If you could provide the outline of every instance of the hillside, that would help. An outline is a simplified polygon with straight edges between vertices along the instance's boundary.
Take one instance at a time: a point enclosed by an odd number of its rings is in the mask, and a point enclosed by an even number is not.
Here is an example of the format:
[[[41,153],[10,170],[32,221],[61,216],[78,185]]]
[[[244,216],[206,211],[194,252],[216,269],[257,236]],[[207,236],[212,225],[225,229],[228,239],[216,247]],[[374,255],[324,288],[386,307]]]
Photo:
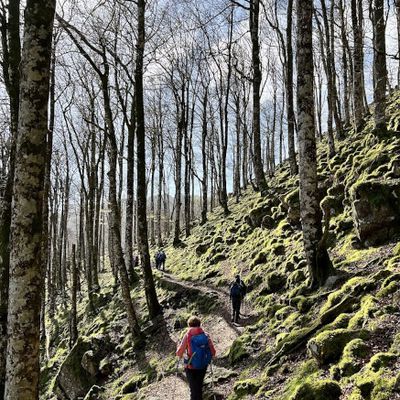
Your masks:
[[[389,400],[400,398],[400,302],[400,136],[398,132],[400,120],[400,92],[395,92],[388,109],[390,134],[382,138],[372,133],[372,121],[368,121],[363,132],[356,134],[350,130],[345,140],[337,143],[337,155],[328,162],[326,143],[319,145],[319,164],[321,204],[329,227],[327,242],[336,273],[319,291],[308,290],[306,265],[303,257],[299,215],[298,180],[290,177],[288,165],[283,165],[269,181],[269,195],[263,198],[249,189],[244,193],[237,205],[232,197],[229,204],[232,213],[226,217],[217,208],[204,226],[196,226],[181,248],[166,247],[167,273],[155,272],[158,294],[164,310],[163,318],[150,322],[146,320],[143,288],[139,286],[132,291],[147,339],[145,347],[133,348],[120,295],[112,286],[112,274],[106,270],[101,274],[102,292],[96,299],[96,314],[87,318],[85,299],[80,302],[79,340],[72,350],[68,351],[68,310],[58,313],[55,321],[47,321],[48,333],[47,363],[42,372],[42,399],[183,399],[188,397],[181,366],[177,373],[174,350],[190,313],[197,313],[203,317],[205,329],[213,336],[218,354],[212,373],[206,376],[209,399],[350,400]],[[250,288],[239,325],[230,323],[228,284],[238,272]]]

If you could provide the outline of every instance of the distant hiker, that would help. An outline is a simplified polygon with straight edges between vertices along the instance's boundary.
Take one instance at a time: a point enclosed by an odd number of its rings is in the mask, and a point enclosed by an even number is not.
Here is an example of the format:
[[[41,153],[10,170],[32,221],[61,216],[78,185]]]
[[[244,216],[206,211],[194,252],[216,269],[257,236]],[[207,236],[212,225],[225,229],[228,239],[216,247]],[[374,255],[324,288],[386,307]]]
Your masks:
[[[133,268],[136,268],[139,264],[139,257],[136,253],[135,255],[134,253],[132,262]]]
[[[230,299],[232,303],[232,322],[238,323],[239,322],[241,302],[246,294],[247,288],[243,281],[241,279],[239,275],[236,275],[234,281],[230,285]]]
[[[158,250],[154,256],[155,264],[156,269],[159,269],[159,252]]]
[[[158,269],[165,271],[165,266],[166,256],[165,252],[161,249],[160,249],[157,254],[157,258],[156,265],[158,265]]]
[[[203,384],[207,368],[216,352],[212,341],[208,335],[203,330],[200,326],[201,322],[199,318],[195,316],[189,317],[188,324],[189,328],[187,332],[184,336],[177,350],[176,355],[180,358],[184,357],[185,370],[190,389],[191,396],[189,400],[202,400]]]

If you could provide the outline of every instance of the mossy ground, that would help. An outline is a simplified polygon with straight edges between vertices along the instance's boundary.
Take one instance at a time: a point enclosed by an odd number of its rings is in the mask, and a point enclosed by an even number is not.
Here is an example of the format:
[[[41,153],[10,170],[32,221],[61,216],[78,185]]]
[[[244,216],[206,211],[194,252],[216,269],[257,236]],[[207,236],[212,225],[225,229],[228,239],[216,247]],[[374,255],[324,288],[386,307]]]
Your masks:
[[[114,294],[111,274],[102,274],[102,295],[107,299],[92,316],[85,315],[85,301],[79,307],[80,335],[90,336],[100,333],[108,333],[114,346],[112,374],[99,383],[105,387],[105,398],[136,398],[134,393],[170,378],[175,372],[174,353],[175,345],[183,331],[186,318],[192,313],[199,313],[204,319],[204,324],[214,328],[214,335],[225,335],[215,327],[228,326],[232,331],[229,341],[230,345],[219,358],[217,367],[229,369],[226,377],[215,384],[213,391],[228,399],[314,400],[331,399],[372,400],[397,399],[400,382],[398,374],[400,339],[396,335],[400,321],[400,288],[399,284],[400,262],[399,237],[382,246],[363,247],[357,239],[352,216],[351,195],[353,186],[370,178],[385,180],[394,177],[393,161],[400,153],[400,137],[397,132],[380,139],[372,134],[372,123],[368,120],[365,130],[357,135],[349,131],[345,140],[337,143],[338,155],[328,161],[326,142],[319,143],[319,164],[321,200],[329,195],[325,203],[331,207],[328,244],[330,256],[339,276],[323,288],[311,292],[308,288],[308,276],[294,196],[298,179],[289,175],[289,166],[285,163],[269,181],[269,195],[264,198],[250,189],[243,191],[239,204],[231,197],[228,204],[231,212],[227,217],[218,206],[208,216],[208,222],[203,225],[196,224],[190,237],[184,239],[185,246],[178,248],[166,244],[168,279],[156,270],[157,291],[164,309],[164,325],[149,338],[144,352],[139,356],[133,348],[122,303],[118,294]],[[43,384],[43,399],[51,398],[49,381],[67,352],[67,313],[59,312],[55,320],[48,323],[50,340],[49,359],[44,369],[47,378]],[[227,286],[239,272],[249,288],[243,312],[252,316],[240,329],[229,325],[229,307],[221,299],[227,295]],[[332,338],[338,331],[364,333],[343,335],[337,352],[320,364],[307,349],[307,342]],[[142,287],[131,291],[143,324],[148,323]],[[390,127],[397,129],[400,119],[397,104],[400,94],[395,92],[391,105]],[[259,224],[260,209],[269,218]],[[218,315],[227,325],[218,326]]]

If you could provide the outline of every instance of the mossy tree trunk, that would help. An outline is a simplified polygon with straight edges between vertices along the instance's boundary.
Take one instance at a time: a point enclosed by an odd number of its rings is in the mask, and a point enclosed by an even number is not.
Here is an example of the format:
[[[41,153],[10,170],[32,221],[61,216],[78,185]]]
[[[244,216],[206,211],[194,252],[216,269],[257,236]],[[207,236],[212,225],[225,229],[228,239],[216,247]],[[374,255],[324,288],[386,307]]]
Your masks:
[[[143,100],[143,66],[145,43],[145,0],[138,0],[137,5],[138,21],[137,32],[135,78],[135,106],[137,122],[137,195],[138,207],[137,211],[138,225],[138,248],[141,258],[141,263],[144,275],[144,283],[146,299],[150,318],[154,318],[161,313],[161,308],[156,293],[150,259],[148,243],[147,220],[146,177],[145,133],[144,103]]]
[[[374,60],[373,64],[374,82],[374,104],[375,102],[374,114],[375,130],[381,134],[386,132],[386,118],[385,114],[386,108],[386,90],[387,80],[386,57],[385,26],[384,0],[374,0],[374,7],[372,11],[373,15],[374,41]]]
[[[19,101],[20,75],[19,67],[21,58],[20,27],[20,0],[10,0],[8,6],[8,19],[6,15],[2,16],[1,26],[3,61],[3,75],[7,91],[9,96],[10,112],[10,141],[11,145],[8,172],[3,198],[0,199],[0,398],[3,397],[5,379],[6,363],[7,331],[7,321],[8,299],[10,255],[10,238],[11,210],[15,165],[15,156],[18,127]]]
[[[10,271],[8,320],[8,337],[5,398],[10,399],[36,400],[39,395],[40,316],[41,296],[43,280],[41,262],[43,191],[46,161],[46,140],[48,129],[48,107],[52,34],[55,6],[55,0],[28,0],[26,4],[23,47],[21,66],[20,100],[13,200],[11,230]]]
[[[330,266],[329,257],[325,248],[320,245],[322,234],[321,210],[319,204],[316,149],[314,103],[314,77],[312,37],[313,0],[297,0],[297,16],[298,20],[297,37],[297,68],[303,72],[297,76],[297,99],[299,138],[299,165],[300,187],[300,208],[305,252],[312,286],[323,284],[330,272]]]

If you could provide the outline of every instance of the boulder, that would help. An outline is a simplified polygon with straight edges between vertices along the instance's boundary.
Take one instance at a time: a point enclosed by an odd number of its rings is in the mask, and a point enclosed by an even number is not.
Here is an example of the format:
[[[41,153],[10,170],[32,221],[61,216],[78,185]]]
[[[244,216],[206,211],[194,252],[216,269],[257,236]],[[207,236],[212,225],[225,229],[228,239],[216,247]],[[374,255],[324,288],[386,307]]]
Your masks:
[[[90,350],[84,353],[81,361],[81,365],[83,369],[87,372],[93,377],[97,376],[96,375],[99,371],[99,364],[97,360],[95,359],[94,355],[93,350]]]
[[[282,209],[286,209],[288,222],[292,225],[299,225],[300,221],[300,205],[299,190],[298,188],[287,194],[282,202]]]
[[[354,223],[358,237],[361,243],[366,246],[382,244],[393,238],[393,236],[400,233],[400,179],[393,179],[388,181],[370,180],[358,183],[354,185],[351,191],[352,211]]]
[[[341,389],[338,383],[332,380],[320,380],[316,379],[311,381],[307,381],[301,384],[296,390],[293,396],[290,397],[290,400],[339,400],[342,394]]]
[[[269,203],[264,203],[251,210],[246,221],[252,228],[261,227],[262,225],[263,218],[271,213],[271,207]]]
[[[278,292],[284,288],[286,284],[286,277],[285,275],[275,271],[270,273],[266,276],[266,286],[270,294],[271,293]]]
[[[275,220],[272,216],[267,215],[265,216],[264,216],[262,220],[262,224],[261,224],[263,228],[268,229],[272,229],[276,225],[276,221]]]
[[[368,332],[364,330],[334,329],[336,330],[326,331],[319,334],[308,342],[308,350],[321,366],[329,363],[338,361],[341,357],[344,349],[349,342],[356,338],[364,339],[368,338]]]
[[[89,338],[85,337],[80,337],[62,364],[56,377],[54,387],[54,391],[60,400],[74,400],[80,397],[84,398],[94,384],[95,385],[100,376],[99,365],[101,360],[107,355],[110,350],[110,342],[108,337],[103,334],[98,336]]]
[[[199,257],[207,252],[208,249],[210,248],[211,244],[212,243],[208,242],[206,243],[202,243],[197,246],[195,250],[197,256]]]
[[[94,385],[87,394],[84,399],[85,400],[98,400],[102,397],[100,397],[104,392],[105,391],[104,388],[97,385]]]

